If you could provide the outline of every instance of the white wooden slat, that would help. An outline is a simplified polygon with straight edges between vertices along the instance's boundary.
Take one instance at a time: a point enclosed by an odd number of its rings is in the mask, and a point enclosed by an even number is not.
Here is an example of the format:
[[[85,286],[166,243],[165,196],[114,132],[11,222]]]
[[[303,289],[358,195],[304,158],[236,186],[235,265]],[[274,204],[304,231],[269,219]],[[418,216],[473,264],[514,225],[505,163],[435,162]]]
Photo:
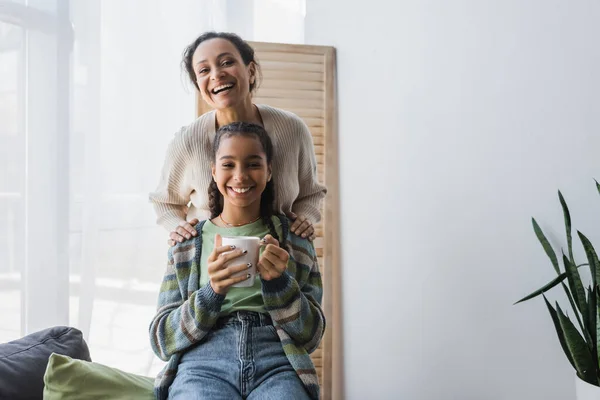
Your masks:
[[[324,123],[325,123],[324,119],[318,118],[305,118],[304,120],[305,122],[308,126],[312,133],[312,128],[319,128],[324,127]]]
[[[258,54],[259,58],[263,52],[277,52],[297,54],[314,55],[318,55],[322,57],[329,52],[330,52],[331,48],[326,46],[312,45],[295,45],[274,43],[258,42],[249,41],[249,43],[255,50]]]
[[[273,61],[267,60],[266,62],[264,58],[259,61],[263,74],[269,71],[290,71],[317,72],[323,75],[324,71],[324,63],[308,63]]]
[[[319,109],[299,108],[292,107],[288,107],[287,110],[299,116],[303,119],[308,118],[319,118],[323,119],[325,118],[324,111]]]
[[[320,64],[324,64],[324,56],[321,54],[317,55],[305,54],[290,52],[283,52],[261,51],[258,55],[258,59],[259,63],[266,61],[272,61],[293,62],[302,63],[304,64],[309,63]]]
[[[315,82],[319,82],[322,84],[324,81],[324,74],[316,72],[309,72],[287,71],[263,71],[263,81],[275,79],[274,80],[300,81]]]
[[[263,98],[259,92],[255,98],[256,102],[268,104],[274,107],[285,109],[293,107],[309,108],[316,108],[323,107],[324,103],[323,99],[305,99],[283,98]],[[322,123],[314,125],[318,126],[323,126]],[[310,126],[310,124],[306,123]]]
[[[308,90],[278,89],[273,89],[261,87],[257,92],[256,95],[265,98],[283,98],[306,99],[315,99],[324,100],[324,92],[320,90]]]
[[[271,79],[265,80],[264,77],[259,86],[259,92],[262,88],[285,90],[283,89],[302,90],[323,90],[323,83],[303,80],[293,80],[275,79]]]
[[[314,138],[319,137],[324,138],[324,126],[309,126],[309,128],[313,137]]]
[[[313,133],[313,143],[315,146],[318,145],[324,146],[324,140],[322,136],[315,136]]]

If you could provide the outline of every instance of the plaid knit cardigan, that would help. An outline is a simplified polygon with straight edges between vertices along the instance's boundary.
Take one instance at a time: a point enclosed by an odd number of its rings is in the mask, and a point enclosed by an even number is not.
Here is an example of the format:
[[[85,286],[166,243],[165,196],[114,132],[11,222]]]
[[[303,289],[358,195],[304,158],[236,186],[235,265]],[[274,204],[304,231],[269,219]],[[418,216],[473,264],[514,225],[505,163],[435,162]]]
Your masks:
[[[209,283],[199,289],[203,221],[196,225],[197,236],[176,245],[169,250],[167,268],[160,289],[157,312],[149,327],[150,342],[154,353],[161,359],[168,362],[155,381],[155,396],[160,400],[168,398],[168,389],[175,377],[181,356],[187,349],[201,341],[209,332],[219,317],[220,309],[225,296],[215,293]],[[313,400],[319,398],[319,385],[316,371],[309,354],[318,348],[325,329],[325,318],[320,305],[322,298],[322,282],[314,246],[308,240],[289,233],[289,223],[286,217],[279,215],[283,232],[282,245],[290,255],[291,262],[285,272],[278,278],[268,281],[262,281],[262,293],[265,306],[272,319],[286,355]]]

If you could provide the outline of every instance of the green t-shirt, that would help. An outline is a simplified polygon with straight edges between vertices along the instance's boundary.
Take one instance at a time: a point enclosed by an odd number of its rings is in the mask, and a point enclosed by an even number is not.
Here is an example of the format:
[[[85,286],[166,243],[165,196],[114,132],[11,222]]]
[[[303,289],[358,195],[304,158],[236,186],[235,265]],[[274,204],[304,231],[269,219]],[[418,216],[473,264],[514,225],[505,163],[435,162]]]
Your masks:
[[[208,270],[208,264],[207,260],[214,247],[214,238],[217,233],[223,236],[253,236],[261,238],[270,233],[269,229],[262,220],[244,226],[227,228],[219,227],[207,220],[202,229],[202,246],[200,280],[200,288],[209,283]],[[222,305],[220,315],[224,316],[238,310],[251,311],[266,313],[262,296],[261,281],[258,275],[257,275],[253,286],[245,288],[241,287],[231,287],[228,292]],[[277,233],[281,238],[281,224],[278,217],[274,216],[272,219]],[[262,254],[262,247],[259,253]]]

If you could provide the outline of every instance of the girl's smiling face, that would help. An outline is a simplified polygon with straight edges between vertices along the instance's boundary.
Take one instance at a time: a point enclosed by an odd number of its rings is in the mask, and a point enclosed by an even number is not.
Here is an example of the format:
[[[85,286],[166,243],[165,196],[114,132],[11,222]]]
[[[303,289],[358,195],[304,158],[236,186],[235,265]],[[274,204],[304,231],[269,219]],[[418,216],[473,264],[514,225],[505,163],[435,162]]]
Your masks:
[[[212,169],[212,175],[224,200],[224,211],[227,207],[248,208],[250,212],[259,212],[261,196],[268,182],[271,178],[271,167],[268,163],[266,154],[259,140],[255,137],[242,135],[236,135],[229,137],[224,137],[220,142]]]

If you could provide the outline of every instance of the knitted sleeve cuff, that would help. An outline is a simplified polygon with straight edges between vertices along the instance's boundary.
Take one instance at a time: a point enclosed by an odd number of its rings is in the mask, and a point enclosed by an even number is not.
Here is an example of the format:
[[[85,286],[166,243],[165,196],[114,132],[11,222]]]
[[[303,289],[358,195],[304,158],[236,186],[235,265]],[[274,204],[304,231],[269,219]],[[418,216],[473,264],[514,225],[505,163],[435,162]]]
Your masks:
[[[173,232],[179,225],[180,221],[185,221],[185,214],[183,210],[177,209],[172,209],[159,215],[157,219],[157,224],[161,226],[169,232]]]
[[[221,309],[221,306],[225,298],[225,295],[222,295],[215,292],[209,282],[207,284],[200,288],[198,292],[199,297],[203,299],[209,311],[219,313]]]
[[[321,214],[319,208],[319,201],[315,202],[311,199],[302,199],[294,204],[292,210],[296,215],[300,216],[304,216],[314,225],[318,223],[321,219]]]
[[[272,294],[279,292],[282,292],[287,290],[291,287],[293,279],[286,269],[280,277],[273,279],[269,281],[263,280],[262,283],[263,290],[265,293]]]

